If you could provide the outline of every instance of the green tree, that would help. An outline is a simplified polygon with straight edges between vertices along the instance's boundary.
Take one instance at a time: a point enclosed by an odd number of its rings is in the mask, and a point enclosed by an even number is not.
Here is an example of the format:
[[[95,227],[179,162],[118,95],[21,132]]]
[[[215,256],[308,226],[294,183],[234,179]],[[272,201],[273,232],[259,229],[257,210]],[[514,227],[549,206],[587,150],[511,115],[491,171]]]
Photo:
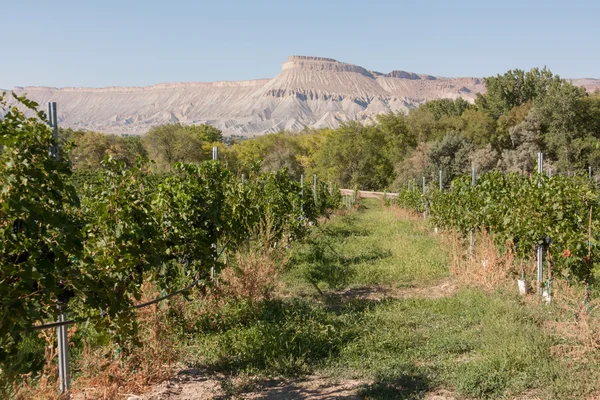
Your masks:
[[[494,133],[496,125],[494,120],[487,114],[479,110],[473,108],[469,108],[462,113],[461,118],[463,125],[461,130],[462,135],[478,146],[483,146],[491,143],[495,143]]]
[[[427,102],[420,107],[425,110],[431,112],[436,120],[439,120],[444,117],[458,117],[462,115],[465,111],[473,107],[469,102],[460,97],[454,100],[452,99],[440,99],[432,100]]]
[[[444,185],[448,185],[455,177],[469,171],[471,167],[471,163],[470,156],[475,147],[469,140],[459,134],[454,132],[449,132],[442,140],[431,145],[428,155],[428,166],[425,173],[432,179],[437,178],[440,169],[443,173]]]
[[[185,126],[184,129],[197,137],[200,141],[213,143],[216,142],[223,142],[224,140],[222,133],[222,131],[217,128],[207,124],[202,124],[198,125],[193,125]]]
[[[413,132],[410,131],[405,117],[401,112],[396,113],[391,112],[384,114],[379,114],[376,119],[378,124],[377,127],[383,134],[385,138],[385,150],[390,161],[395,164],[414,148],[417,144],[417,139]]]
[[[545,97],[534,102],[534,106],[538,110],[544,134],[544,146],[557,161],[559,168],[569,169],[577,164],[576,151],[572,146],[576,141],[580,141],[588,134],[586,125],[591,121],[586,104],[582,100],[587,94],[583,88],[576,87],[569,82],[562,81],[550,86]]]
[[[483,95],[477,94],[476,104],[479,109],[488,113],[495,119],[508,112],[513,108],[540,97],[544,97],[549,87],[564,82],[557,76],[545,67],[542,69],[534,68],[527,72],[519,69],[510,70],[503,75],[498,74],[497,76],[485,78],[487,92]]]
[[[106,156],[111,156],[114,160],[121,161],[128,167],[135,165],[138,156],[147,157],[147,152],[143,145],[141,138],[136,136],[124,137],[115,135],[92,132],[79,132],[69,137],[74,147],[70,153],[74,168],[80,170],[95,170],[100,168],[102,162]]]
[[[152,128],[143,137],[143,142],[150,158],[155,161],[157,169],[164,171],[172,169],[173,164],[178,162],[195,163],[210,159],[210,153],[203,149],[203,142],[196,132],[179,124],[167,124]]]
[[[381,189],[387,187],[392,181],[394,177],[394,164],[387,156],[385,148],[387,144],[385,133],[375,126],[364,126],[359,122],[353,121],[342,124],[338,129],[331,131],[315,154],[315,172],[320,176],[335,183],[340,186],[351,187],[355,186],[364,189]]]

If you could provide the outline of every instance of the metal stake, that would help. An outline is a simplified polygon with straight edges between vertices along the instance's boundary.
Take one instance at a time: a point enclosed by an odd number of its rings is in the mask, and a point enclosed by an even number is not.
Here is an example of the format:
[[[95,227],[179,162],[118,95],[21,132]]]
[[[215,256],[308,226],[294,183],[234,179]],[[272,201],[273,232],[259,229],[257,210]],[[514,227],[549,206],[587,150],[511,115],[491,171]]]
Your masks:
[[[304,174],[301,174],[300,180],[301,188],[301,211],[303,214],[303,204],[304,186]]]
[[[443,190],[442,170],[440,170],[439,173],[439,189],[441,193]]]
[[[219,147],[215,146],[212,149],[212,158],[214,161],[218,160],[218,148]],[[214,263],[211,268],[211,279],[213,283],[216,281],[216,271]],[[217,243],[212,243],[212,247],[216,253],[218,246],[217,248]],[[215,261],[216,263],[216,258]]]
[[[317,176],[315,173],[313,176],[313,192],[315,208],[317,205]]]
[[[470,239],[469,252],[470,256],[473,256],[474,251],[475,241],[474,235],[475,229],[473,226],[470,231]],[[474,167],[472,168],[471,181],[471,185],[473,188],[476,184],[476,168]]]
[[[70,389],[70,368],[69,361],[67,325],[63,325],[57,328],[58,336],[58,346],[59,368],[59,388],[61,393],[67,393]],[[58,318],[58,322],[64,322],[66,319],[62,309],[62,307]]]
[[[58,353],[59,373],[59,389],[62,394],[67,393],[70,389],[70,371],[68,345],[68,335],[67,326],[64,325],[57,328]],[[53,128],[53,145],[49,150],[50,155],[56,159],[59,159],[58,135],[57,102],[48,102],[48,118],[50,126]],[[59,308],[58,322],[63,322],[66,320],[64,312],[64,307]]]
[[[540,296],[543,295],[543,287],[542,283],[543,277],[543,245],[539,244],[537,246],[537,279],[538,293]],[[543,162],[543,153],[539,151],[538,156],[538,188],[541,188],[542,184]]]
[[[242,174],[241,178],[241,182],[243,186],[245,183],[245,174]]]

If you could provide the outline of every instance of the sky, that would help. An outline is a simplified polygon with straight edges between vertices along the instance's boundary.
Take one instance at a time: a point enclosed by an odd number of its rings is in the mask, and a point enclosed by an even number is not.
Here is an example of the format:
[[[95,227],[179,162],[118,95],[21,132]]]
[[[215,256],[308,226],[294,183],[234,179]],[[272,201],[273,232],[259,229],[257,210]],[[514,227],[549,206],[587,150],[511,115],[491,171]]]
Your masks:
[[[466,76],[484,77],[506,72],[510,69],[548,66],[551,71],[565,78],[600,77],[600,1],[510,0],[497,1],[425,0],[320,0],[236,1],[228,0],[198,1],[108,0],[97,1],[77,0],[0,0],[0,25],[2,29],[0,52],[0,88],[8,89],[17,86],[87,87],[122,86],[145,86],[165,82],[191,82],[271,78],[279,73],[283,62],[292,54],[328,57],[385,73],[397,70],[451,77]]]

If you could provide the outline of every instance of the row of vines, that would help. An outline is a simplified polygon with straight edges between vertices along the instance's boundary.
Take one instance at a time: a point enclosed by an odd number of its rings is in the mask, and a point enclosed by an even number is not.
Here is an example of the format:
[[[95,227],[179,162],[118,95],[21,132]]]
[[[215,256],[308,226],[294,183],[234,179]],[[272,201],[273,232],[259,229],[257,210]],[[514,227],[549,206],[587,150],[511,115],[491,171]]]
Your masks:
[[[37,110],[37,104],[24,98],[16,98],[25,112],[16,107],[8,107],[4,97],[0,98],[0,214],[0,383],[7,384],[19,369],[19,348],[23,337],[32,332],[32,326],[55,319],[60,309],[66,307],[70,318],[106,317],[94,319],[97,329],[105,329],[118,340],[131,337],[137,328],[131,307],[142,297],[142,283],[149,282],[164,292],[174,291],[199,280],[211,285],[210,269],[218,266],[217,253],[224,246],[234,249],[267,224],[272,241],[300,239],[319,217],[329,215],[340,203],[339,192],[319,183],[316,203],[311,184],[303,188],[284,171],[277,173],[254,173],[242,183],[240,178],[215,160],[201,164],[176,164],[172,173],[160,175],[154,174],[149,161],[141,160],[131,169],[107,157],[100,170],[84,174],[73,174],[66,149],[57,158],[48,152],[55,143],[44,113]]]
[[[416,188],[400,191],[397,201],[398,205],[428,215],[432,224],[442,228],[457,230],[466,236],[472,230],[486,230],[492,234],[498,248],[504,248],[508,243],[522,259],[533,259],[537,245],[543,246],[553,265],[554,274],[593,285],[600,276],[600,257],[593,234],[600,221],[600,214],[598,190],[593,180],[583,177],[577,177],[534,175],[530,176],[514,173],[505,174],[495,171],[481,175],[473,187],[470,176],[463,176],[455,179],[448,190],[441,191],[433,187],[426,188],[425,192]]]

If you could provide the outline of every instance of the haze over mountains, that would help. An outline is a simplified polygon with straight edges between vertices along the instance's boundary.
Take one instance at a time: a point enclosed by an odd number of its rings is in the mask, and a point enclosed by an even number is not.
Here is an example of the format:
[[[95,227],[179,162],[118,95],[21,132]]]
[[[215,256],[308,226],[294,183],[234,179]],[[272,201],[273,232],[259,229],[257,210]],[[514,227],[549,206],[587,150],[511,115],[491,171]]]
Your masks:
[[[59,122],[63,127],[119,134],[142,134],[153,126],[168,123],[196,124],[205,123],[218,127],[227,135],[253,136],[282,130],[297,131],[307,127],[319,128],[336,127],[344,120],[370,121],[379,113],[394,111],[406,112],[428,100],[461,97],[473,101],[477,93],[486,91],[482,78],[445,78],[397,70],[385,74],[327,58],[298,56],[292,56],[283,64],[281,73],[271,79],[204,83],[167,83],[146,87],[68,88],[18,87],[14,89],[18,94],[27,93],[29,98],[41,104],[51,101],[58,102]],[[573,83],[592,91],[600,88],[600,79],[574,79]]]

